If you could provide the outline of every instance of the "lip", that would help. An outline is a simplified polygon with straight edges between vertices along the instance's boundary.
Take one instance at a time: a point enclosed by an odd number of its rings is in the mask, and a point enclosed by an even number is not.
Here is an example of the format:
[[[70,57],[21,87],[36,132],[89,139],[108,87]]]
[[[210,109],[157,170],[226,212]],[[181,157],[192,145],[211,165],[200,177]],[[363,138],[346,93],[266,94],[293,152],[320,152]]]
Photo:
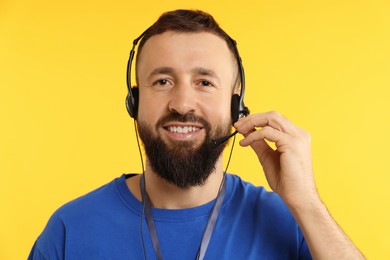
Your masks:
[[[189,141],[194,139],[202,133],[204,132],[204,128],[202,124],[189,122],[170,122],[165,124],[161,127],[164,129],[164,133],[171,139],[179,141]],[[194,130],[193,130],[185,132],[174,132],[169,129],[172,127],[189,128],[191,129],[196,128],[195,132]]]
[[[171,122],[167,123],[162,126],[163,128],[167,128],[173,126],[187,127],[191,126],[195,127],[204,129],[203,128],[203,125],[199,123],[193,122]]]

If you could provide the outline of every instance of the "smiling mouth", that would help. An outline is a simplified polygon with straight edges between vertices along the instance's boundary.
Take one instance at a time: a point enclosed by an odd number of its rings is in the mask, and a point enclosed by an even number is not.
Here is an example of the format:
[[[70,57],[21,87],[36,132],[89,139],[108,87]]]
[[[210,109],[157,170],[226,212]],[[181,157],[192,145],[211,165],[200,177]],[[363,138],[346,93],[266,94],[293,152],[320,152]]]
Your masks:
[[[180,133],[185,134],[200,131],[198,130],[202,130],[201,129],[200,127],[192,126],[169,126],[164,128],[170,132],[175,133]]]

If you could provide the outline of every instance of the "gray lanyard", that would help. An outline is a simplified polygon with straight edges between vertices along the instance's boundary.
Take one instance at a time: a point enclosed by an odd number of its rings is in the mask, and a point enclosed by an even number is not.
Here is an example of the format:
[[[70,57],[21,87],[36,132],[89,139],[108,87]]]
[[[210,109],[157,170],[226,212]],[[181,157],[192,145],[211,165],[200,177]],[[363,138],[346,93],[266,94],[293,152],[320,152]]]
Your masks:
[[[203,233],[202,238],[197,255],[196,259],[201,259],[203,260],[208,246],[219,214],[226,191],[226,174],[224,173],[222,181],[221,186],[211,212],[208,219],[206,226]],[[144,174],[141,177],[140,185],[143,205],[145,210],[146,218],[153,246],[158,260],[162,260],[162,255],[159,243],[155,225],[152,213],[150,201],[145,189]]]

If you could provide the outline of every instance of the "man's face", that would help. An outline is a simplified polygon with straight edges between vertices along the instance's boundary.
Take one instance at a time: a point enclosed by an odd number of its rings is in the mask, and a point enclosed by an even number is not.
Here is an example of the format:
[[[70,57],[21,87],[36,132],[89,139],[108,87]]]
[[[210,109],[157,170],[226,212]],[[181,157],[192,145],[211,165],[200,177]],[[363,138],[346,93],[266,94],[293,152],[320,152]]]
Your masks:
[[[224,40],[213,34],[204,32],[194,33],[181,33],[169,31],[152,37],[148,39],[139,55],[137,66],[137,70],[139,93],[139,103],[137,119],[140,133],[150,165],[158,175],[181,187],[200,185],[204,183],[208,176],[214,169],[215,164],[224,148],[213,149],[210,145],[210,140],[226,135],[230,132],[231,117],[230,112],[230,106],[233,84],[236,78],[237,70],[233,55]],[[174,169],[179,169],[179,172],[173,173]],[[177,177],[181,180],[173,180]]]

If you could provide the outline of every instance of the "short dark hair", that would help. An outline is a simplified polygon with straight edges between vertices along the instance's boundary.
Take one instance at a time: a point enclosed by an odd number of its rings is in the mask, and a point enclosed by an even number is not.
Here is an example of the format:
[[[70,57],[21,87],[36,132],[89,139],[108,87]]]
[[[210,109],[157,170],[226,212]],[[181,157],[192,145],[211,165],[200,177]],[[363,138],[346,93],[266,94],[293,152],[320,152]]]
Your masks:
[[[236,58],[235,61],[238,59],[233,41],[230,37],[219,25],[213,17],[209,14],[203,11],[197,10],[190,10],[178,9],[180,10],[171,11],[163,13],[155,23],[150,27],[146,30],[139,44],[138,50],[137,61],[140,54],[144,45],[148,39],[155,35],[161,34],[167,31],[171,31],[187,33],[196,32],[208,32],[220,37],[226,42],[228,47],[231,51],[234,57]],[[240,83],[240,77],[238,72],[237,78],[234,84],[237,87]]]
[[[198,10],[188,10],[178,9],[180,10],[171,11],[163,13],[159,18],[145,33],[139,44],[138,53],[140,51],[147,40],[151,37],[155,35],[163,33],[167,31],[186,32],[208,32],[216,35],[220,37],[226,41],[230,49],[233,51],[234,47],[229,36],[219,25],[211,15],[205,12]]]

